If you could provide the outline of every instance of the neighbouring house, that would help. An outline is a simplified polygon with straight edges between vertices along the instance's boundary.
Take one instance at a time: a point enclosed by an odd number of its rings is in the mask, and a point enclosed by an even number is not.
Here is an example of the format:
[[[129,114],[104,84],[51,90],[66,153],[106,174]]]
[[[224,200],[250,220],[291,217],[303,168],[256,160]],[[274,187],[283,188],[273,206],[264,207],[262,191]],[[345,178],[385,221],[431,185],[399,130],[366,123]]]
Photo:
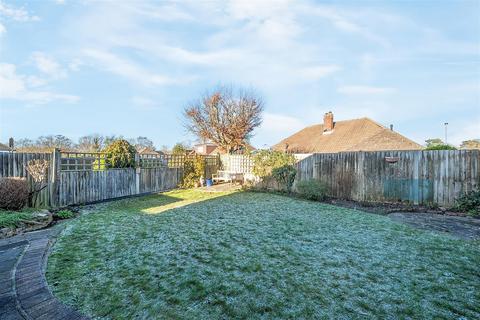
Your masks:
[[[193,153],[201,155],[209,155],[226,154],[227,152],[220,147],[213,143],[202,143],[194,146]],[[247,144],[245,148],[240,150],[236,150],[235,154],[243,154],[247,152],[255,150],[255,148],[249,144]]]
[[[144,158],[156,158],[161,155],[164,154],[162,151],[157,151],[147,147],[144,147],[137,150],[138,154],[142,156]]]
[[[333,112],[329,112],[324,115],[323,123],[310,126],[303,129],[287,138],[284,139],[271,148],[275,150],[293,153],[330,153],[354,151],[407,150],[421,150],[422,146],[417,143],[394,131],[392,126],[388,129],[374,121],[366,117],[357,119],[338,121],[334,121]]]
[[[218,152],[214,152],[218,149],[218,146],[215,144],[211,143],[201,143],[203,144],[199,144],[195,145],[193,150],[196,154],[203,155],[208,155],[215,154]]]
[[[10,150],[10,149],[7,145],[0,143],[0,152],[9,152]]]

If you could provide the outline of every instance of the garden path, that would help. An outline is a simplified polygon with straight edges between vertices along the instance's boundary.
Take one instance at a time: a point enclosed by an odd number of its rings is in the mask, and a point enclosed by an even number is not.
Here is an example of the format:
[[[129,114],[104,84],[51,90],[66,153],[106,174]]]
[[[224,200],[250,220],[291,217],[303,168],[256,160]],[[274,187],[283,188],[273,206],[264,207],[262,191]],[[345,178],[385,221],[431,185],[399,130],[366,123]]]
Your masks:
[[[57,227],[20,235],[10,238],[0,240],[0,320],[46,319],[51,320],[70,319],[74,320],[81,319],[88,319],[55,298],[50,291],[45,279],[46,258],[50,247],[61,229],[58,225]]]

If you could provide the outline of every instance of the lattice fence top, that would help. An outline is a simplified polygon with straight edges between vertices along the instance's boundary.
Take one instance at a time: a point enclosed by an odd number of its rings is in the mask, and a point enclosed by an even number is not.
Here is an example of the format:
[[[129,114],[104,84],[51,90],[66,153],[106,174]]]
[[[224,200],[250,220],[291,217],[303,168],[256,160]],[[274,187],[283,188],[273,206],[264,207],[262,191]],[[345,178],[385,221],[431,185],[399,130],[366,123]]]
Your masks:
[[[106,154],[104,153],[93,152],[89,153],[69,152],[61,152],[60,165],[60,169],[63,171],[84,171],[103,170],[107,169]]]
[[[89,171],[104,170],[108,169],[107,153],[98,152],[61,152],[60,163],[60,169],[63,171]],[[183,168],[186,160],[197,156],[193,155],[173,155],[169,154],[151,155],[137,155],[136,167],[143,168],[157,168],[161,167],[176,168]],[[219,158],[216,156],[201,156],[205,161],[205,166],[219,166]]]
[[[223,170],[239,173],[253,173],[254,161],[252,157],[248,155],[221,155],[221,161]]]

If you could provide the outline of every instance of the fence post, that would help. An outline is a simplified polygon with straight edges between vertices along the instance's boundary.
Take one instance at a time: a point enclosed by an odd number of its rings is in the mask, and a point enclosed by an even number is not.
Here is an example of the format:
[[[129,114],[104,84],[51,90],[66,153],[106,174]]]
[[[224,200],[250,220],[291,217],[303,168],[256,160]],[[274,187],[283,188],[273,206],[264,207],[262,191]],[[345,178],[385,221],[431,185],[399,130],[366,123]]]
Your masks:
[[[140,175],[141,171],[140,162],[140,155],[137,153],[135,153],[135,170],[136,194],[140,194]]]
[[[58,183],[60,174],[60,170],[61,154],[59,149],[55,148],[52,153],[51,166],[51,172],[50,195],[50,206],[55,207],[59,205],[59,196]]]

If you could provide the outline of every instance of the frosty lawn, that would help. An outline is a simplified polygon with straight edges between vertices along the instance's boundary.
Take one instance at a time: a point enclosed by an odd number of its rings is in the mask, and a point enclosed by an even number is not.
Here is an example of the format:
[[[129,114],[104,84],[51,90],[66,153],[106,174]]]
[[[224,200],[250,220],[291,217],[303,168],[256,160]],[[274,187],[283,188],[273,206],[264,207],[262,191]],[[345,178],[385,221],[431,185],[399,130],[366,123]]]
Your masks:
[[[464,317],[472,319],[480,317],[480,243],[456,240],[445,235],[418,230],[393,222],[389,218],[328,205],[269,194],[241,192],[230,194],[211,194],[188,190],[114,202],[99,207],[97,211],[70,222],[63,234],[56,244],[48,262],[47,280],[54,293],[62,300],[90,316],[115,319],[154,318],[210,319],[233,318],[316,318],[321,317],[352,318],[398,318],[445,318]]]

